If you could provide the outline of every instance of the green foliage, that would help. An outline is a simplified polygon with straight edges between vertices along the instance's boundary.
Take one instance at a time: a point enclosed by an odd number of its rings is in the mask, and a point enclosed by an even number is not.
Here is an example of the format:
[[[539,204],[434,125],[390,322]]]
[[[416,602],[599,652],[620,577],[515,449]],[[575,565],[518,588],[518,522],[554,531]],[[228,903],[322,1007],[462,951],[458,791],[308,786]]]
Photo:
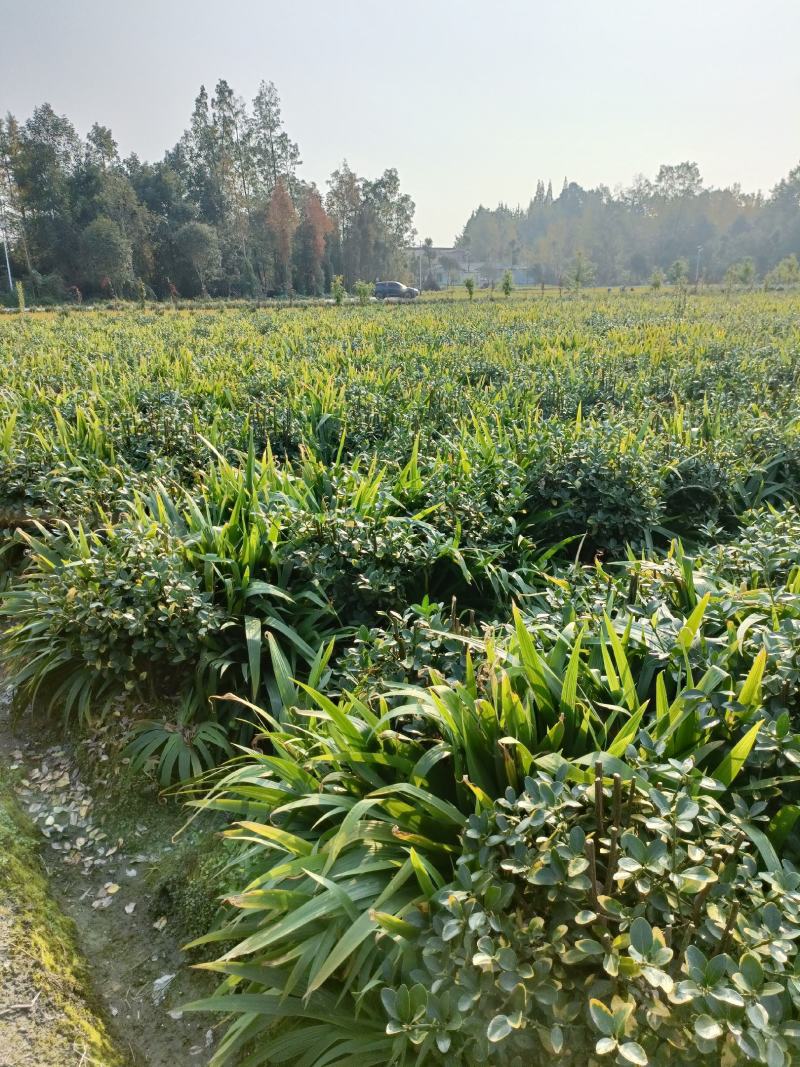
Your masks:
[[[24,286],[21,281],[17,281],[15,286],[19,313],[23,314],[25,310],[25,295]]]
[[[122,692],[140,691],[168,673],[171,684],[190,673],[207,634],[220,626],[220,618],[191,571],[176,540],[153,524],[134,524],[87,532],[81,527],[50,533],[40,526],[38,536],[23,535],[29,554],[24,580],[4,594],[0,611],[5,620],[4,651],[20,704],[41,694],[49,708],[59,708],[66,719],[76,714],[86,721]]]
[[[683,286],[688,282],[689,270],[688,262],[684,259],[677,259],[672,264],[668,270],[667,277],[671,284],[678,286]]]
[[[346,294],[343,278],[340,274],[333,277],[331,292],[336,306],[340,306],[342,303]]]
[[[374,285],[375,284],[363,281],[357,281],[355,284],[354,289],[358,303],[362,306],[367,304],[374,291]]]
[[[423,683],[428,682],[431,669],[446,678],[463,677],[465,644],[463,636],[466,629],[452,610],[446,611],[443,605],[430,602],[426,596],[421,604],[413,604],[402,613],[389,611],[379,625],[369,627],[362,625],[353,635],[351,644],[343,650],[336,662],[337,679],[343,688],[357,691],[363,688],[402,682]]]
[[[110,218],[98,217],[85,228],[80,238],[80,253],[84,276],[93,284],[101,289],[108,289],[111,296],[116,296],[123,286],[132,280],[132,251],[130,243],[120,227]]]
[[[209,288],[218,296],[257,298],[282,294],[320,295],[326,278],[340,271],[351,286],[356,263],[365,277],[392,277],[405,270],[404,252],[413,233],[414,202],[401,189],[397,171],[389,167],[373,180],[356,175],[345,163],[331,175],[325,204],[316,187],[298,177],[299,149],[284,127],[278,93],[273,83],[262,82],[249,108],[221,78],[210,95],[201,87],[185,132],[162,160],[149,164],[133,154],[123,161],[110,129],[95,124],[84,141],[67,118],[43,103],[22,123],[9,113],[0,122],[0,153],[4,162],[3,193],[9,256],[17,274],[25,273],[29,293],[38,304],[77,295],[79,283],[89,296],[123,296],[137,276],[159,297],[175,304],[179,294],[205,297]]]
[[[473,277],[467,277],[464,283],[468,296],[469,300],[472,301],[474,297],[474,291],[475,285]]]
[[[202,222],[192,221],[183,225],[175,235],[176,250],[188,271],[195,276],[203,295],[207,294],[207,284],[214,276],[220,265],[220,250],[216,231],[210,226]]]
[[[739,187],[706,189],[697,164],[689,160],[660,166],[653,181],[639,174],[630,187],[612,192],[603,184],[589,189],[566,179],[558,196],[540,180],[528,204],[512,209],[501,203],[494,210],[480,206],[471,213],[458,240],[459,250],[469,252],[476,264],[528,263],[532,280],[561,287],[573,270],[569,266],[580,253],[597,263],[597,283],[607,286],[645,285],[655,271],[665,271],[677,257],[695,264],[699,239],[703,242],[702,265],[704,278],[716,282],[722,281],[729,266],[752,255],[760,269],[771,268],[782,258],[796,254],[800,197],[800,165],[796,165],[766,198],[744,194]]]
[[[765,275],[764,284],[766,289],[798,286],[800,282],[800,267],[796,255],[793,253],[783,259],[771,270]]]
[[[214,877],[228,900],[209,939],[222,985],[207,1007],[232,1018],[214,1062],[417,1063],[533,1062],[536,1056],[587,1062],[689,1062],[704,1054],[786,1063],[794,1053],[794,928],[780,960],[770,955],[773,906],[794,923],[800,811],[800,448],[794,398],[799,359],[796,298],[744,292],[736,301],[708,294],[678,319],[653,295],[386,308],[248,310],[161,315],[146,310],[5,318],[0,334],[0,508],[5,576],[3,651],[21,706],[32,696],[87,724],[115,700],[145,700],[147,717],[119,738],[136,773],[186,782],[198,811],[224,821],[231,865]],[[696,949],[745,1003],[717,1002],[696,977]],[[770,993],[740,986],[757,955]]]
[[[634,1043],[651,1062],[691,1062],[726,1042],[766,1062],[794,1048],[795,990],[777,957],[769,963],[770,981],[780,985],[781,1001],[764,1001],[769,1020],[699,994],[678,1003],[676,988],[692,979],[693,949],[720,960],[729,984],[747,952],[764,955],[763,925],[774,906],[798,915],[789,837],[799,810],[794,783],[800,748],[786,709],[796,705],[798,675],[784,685],[787,647],[770,643],[800,611],[796,515],[753,516],[740,541],[710,549],[708,558],[691,560],[677,547],[664,561],[630,560],[616,578],[602,566],[574,567],[526,596],[527,621],[518,612],[508,632],[461,639],[472,653],[424,687],[403,685],[335,700],[309,689],[267,722],[258,751],[223,776],[202,807],[237,814],[243,821],[227,835],[240,845],[247,887],[230,899],[242,916],[219,935],[233,945],[212,967],[228,977],[208,1009],[249,1013],[231,1026],[217,1060],[232,1063],[243,1044],[255,1040],[264,1063],[287,1041],[309,1040],[333,1002],[340,1007],[308,1047],[309,1064],[341,1043],[340,1062],[346,1062],[348,1010],[363,1028],[364,1051],[396,1062],[528,1062],[535,1049],[585,1062],[598,1041],[609,1056]],[[667,961],[637,959],[631,924],[640,916],[653,931],[652,951],[674,950]],[[608,1034],[594,999],[622,1016]],[[722,1029],[693,1045],[708,1014]],[[389,1030],[382,1045],[377,1028],[385,1011]],[[773,604],[776,614],[753,612],[761,602]],[[382,980],[387,991],[379,1003],[374,990]],[[283,1014],[285,983],[293,992]]]
[[[434,892],[430,908],[405,914],[402,930],[391,930],[398,947],[398,975],[382,992],[388,1035],[397,1035],[393,1051],[403,1063],[420,1056],[428,1063],[528,1063],[548,1054],[565,1064],[596,1062],[677,1064],[748,1061],[790,1065],[800,1047],[800,998],[795,979],[796,938],[800,932],[800,877],[789,864],[763,870],[748,830],[759,809],[740,802],[734,812],[725,812],[689,764],[634,764],[629,782],[600,772],[593,784],[570,787],[563,772],[554,777],[539,774],[468,820],[453,884]]]
[[[326,669],[331,684],[361,687],[367,679],[427,681],[426,656],[449,677],[464,678],[458,639],[432,636],[427,624],[391,622],[427,596],[479,637],[481,624],[507,619],[511,602],[542,586],[540,571],[579,547],[624,560],[627,545],[652,553],[668,546],[671,533],[697,539],[713,521],[731,532],[752,504],[785,504],[798,496],[798,441],[788,386],[796,372],[792,316],[777,319],[763,294],[715,309],[707,322],[694,323],[666,365],[659,353],[674,341],[674,327],[642,303],[616,319],[610,310],[544,302],[537,314],[548,330],[575,346],[576,357],[532,347],[530,309],[515,304],[477,309],[470,329],[491,336],[482,359],[460,348],[474,343],[457,309],[421,308],[412,321],[365,308],[344,320],[309,311],[169,319],[146,315],[27,321],[24,336],[6,322],[0,406],[0,518],[6,530],[4,560],[17,568],[28,551],[27,570],[15,587],[14,611],[31,612],[29,592],[55,597],[38,622],[57,614],[55,586],[79,559],[80,527],[93,551],[145,536],[153,562],[181,570],[208,603],[214,621],[179,650],[204,717],[209,697],[231,689],[277,709],[281,696],[276,686],[270,635],[287,663],[288,676],[309,679],[320,649],[336,638]],[[10,635],[17,667],[42,652],[33,673],[87,668],[71,635],[48,622],[48,638],[23,628]],[[171,651],[147,657],[148,622],[133,670],[94,669],[109,699],[133,680],[138,691],[157,690]],[[45,525],[48,550],[64,557],[56,568],[14,528],[41,541],[31,522]],[[145,556],[131,556],[128,578],[135,588],[146,568]],[[115,619],[115,586],[103,579],[101,600]],[[788,649],[792,631],[770,635],[774,647]],[[526,384],[536,369],[541,387],[533,396]],[[97,617],[91,639],[105,644]],[[433,395],[426,384],[432,373],[441,385]],[[660,403],[662,416],[639,417]],[[390,355],[395,345],[404,345],[402,361]],[[775,541],[763,553],[786,551]],[[288,372],[284,352],[296,356]]]
[[[590,261],[582,251],[578,251],[576,254],[567,274],[567,279],[571,288],[578,291],[584,287],[591,284],[594,279],[596,271],[594,264]]]
[[[504,274],[501,285],[502,292],[507,299],[509,297],[513,289],[513,277],[511,271],[507,270]]]
[[[136,723],[133,731],[134,737],[126,749],[132,772],[137,773],[151,766],[155,767],[159,783],[163,787],[169,786],[175,779],[183,781],[200,776],[204,772],[219,764],[225,757],[233,754],[224,725],[210,721],[192,722],[192,704],[188,704],[178,722],[143,720]]]
[[[734,286],[739,285],[746,287],[751,287],[755,280],[756,275],[755,268],[755,264],[750,256],[740,261],[732,264],[726,271],[724,281],[729,292]]]

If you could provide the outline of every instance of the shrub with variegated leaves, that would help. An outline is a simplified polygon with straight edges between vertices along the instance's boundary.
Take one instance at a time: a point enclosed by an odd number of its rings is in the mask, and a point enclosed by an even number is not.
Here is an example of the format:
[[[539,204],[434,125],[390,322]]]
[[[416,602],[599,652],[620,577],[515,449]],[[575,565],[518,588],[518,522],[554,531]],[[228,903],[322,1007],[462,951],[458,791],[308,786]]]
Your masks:
[[[683,762],[635,766],[630,781],[599,775],[588,785],[571,785],[565,774],[529,777],[520,793],[512,791],[468,820],[455,882],[436,893],[429,908],[405,916],[402,930],[391,924],[399,959],[395,980],[383,988],[382,999],[399,1062],[454,1065],[488,1063],[519,1067],[557,1056],[559,1064],[669,1064],[758,1062],[774,1067],[789,1067],[800,1053],[800,875],[787,863],[782,864],[755,825],[763,806],[739,803],[733,813],[722,808],[717,785]]]

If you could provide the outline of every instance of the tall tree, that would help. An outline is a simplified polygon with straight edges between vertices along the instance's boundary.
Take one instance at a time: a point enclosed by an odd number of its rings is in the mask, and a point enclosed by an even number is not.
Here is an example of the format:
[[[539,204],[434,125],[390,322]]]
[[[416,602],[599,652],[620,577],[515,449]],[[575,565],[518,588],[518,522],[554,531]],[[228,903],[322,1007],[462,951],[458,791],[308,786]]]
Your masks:
[[[94,123],[87,137],[87,149],[86,153],[87,159],[91,164],[105,171],[119,161],[118,146],[113,137],[111,130],[107,127]]]
[[[370,279],[389,276],[402,268],[404,252],[416,233],[413,227],[414,204],[410,196],[401,192],[398,172],[391,167],[374,180],[360,179],[345,161],[340,168],[331,175],[326,206],[336,225],[336,255],[338,267],[349,287],[359,278]]]
[[[20,142],[20,130],[16,119],[9,113],[4,121],[0,119],[0,224],[6,244],[6,253],[13,259],[15,247],[21,251],[21,261],[28,274],[32,275],[33,268],[28,245],[25,224],[25,205],[18,182]]]
[[[358,275],[359,262],[355,234],[357,221],[362,204],[361,183],[345,159],[340,168],[333,172],[328,182],[329,189],[326,200],[326,208],[336,227],[336,246],[337,272],[343,275],[346,285],[352,285]]]
[[[334,224],[325,211],[318,190],[312,186],[308,191],[302,203],[300,220],[295,237],[295,261],[296,287],[300,292],[316,295],[323,291],[324,283],[324,263],[326,252],[327,238],[333,229]]]
[[[698,166],[693,162],[688,161],[673,165],[662,164],[655,179],[655,193],[669,199],[675,199],[690,196],[695,196],[702,190],[702,180]]]
[[[211,224],[222,222],[224,215],[224,204],[219,172],[216,133],[212,119],[208,92],[202,85],[195,100],[189,126],[176,147],[167,157],[174,168],[184,177],[188,192],[202,217]]]
[[[261,81],[257,95],[253,100],[252,115],[249,121],[249,135],[252,148],[254,170],[260,190],[270,196],[279,179],[283,178],[290,192],[295,193],[296,172],[300,162],[299,148],[295,142],[291,141],[283,126],[280,98],[273,82]]]
[[[74,206],[71,183],[81,163],[83,152],[79,137],[68,118],[57,115],[48,103],[35,108],[32,117],[20,128],[15,159],[15,178],[20,204],[24,212],[31,259],[39,272],[59,271],[67,273],[76,267],[74,251],[78,236],[74,224]]]
[[[279,177],[270,199],[267,217],[273,241],[276,286],[280,292],[288,292],[292,282],[291,264],[292,260],[292,242],[298,223],[298,217],[284,179]]]

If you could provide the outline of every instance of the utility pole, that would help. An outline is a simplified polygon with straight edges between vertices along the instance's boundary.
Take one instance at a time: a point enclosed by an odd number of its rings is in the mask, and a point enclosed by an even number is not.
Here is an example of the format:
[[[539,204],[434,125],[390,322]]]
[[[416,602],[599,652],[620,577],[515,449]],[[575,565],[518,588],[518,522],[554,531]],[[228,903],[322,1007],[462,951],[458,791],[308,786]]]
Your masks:
[[[6,267],[8,280],[9,292],[13,292],[13,281],[9,258],[6,231],[6,214],[4,201],[0,199],[0,209],[2,212],[2,235]]]
[[[13,292],[13,281],[8,252],[5,230],[5,227],[3,230],[3,244],[5,256],[5,260],[8,279],[9,292]]]

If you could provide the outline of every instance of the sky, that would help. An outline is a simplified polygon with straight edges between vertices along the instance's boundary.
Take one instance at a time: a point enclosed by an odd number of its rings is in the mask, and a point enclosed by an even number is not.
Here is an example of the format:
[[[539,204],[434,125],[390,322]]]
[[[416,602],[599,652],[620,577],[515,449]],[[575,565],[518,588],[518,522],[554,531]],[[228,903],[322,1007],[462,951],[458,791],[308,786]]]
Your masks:
[[[288,133],[301,146],[301,176],[324,188],[328,176],[345,157],[358,174],[371,178],[394,166],[415,202],[418,233],[448,246],[477,205],[526,205],[540,176],[558,192],[565,176],[585,186],[629,184],[637,173],[653,177],[662,162],[697,161],[706,184],[768,190],[800,160],[800,0],[677,0],[657,5],[644,0],[504,0],[500,4],[470,0],[309,0],[293,4],[271,0],[71,0],[1,0],[0,109],[23,119],[42,101],[68,115],[83,135],[95,121],[110,126],[124,156],[133,150],[143,159],[160,158],[185,129],[198,88],[225,77],[239,95],[252,100],[262,79],[276,82]]]

